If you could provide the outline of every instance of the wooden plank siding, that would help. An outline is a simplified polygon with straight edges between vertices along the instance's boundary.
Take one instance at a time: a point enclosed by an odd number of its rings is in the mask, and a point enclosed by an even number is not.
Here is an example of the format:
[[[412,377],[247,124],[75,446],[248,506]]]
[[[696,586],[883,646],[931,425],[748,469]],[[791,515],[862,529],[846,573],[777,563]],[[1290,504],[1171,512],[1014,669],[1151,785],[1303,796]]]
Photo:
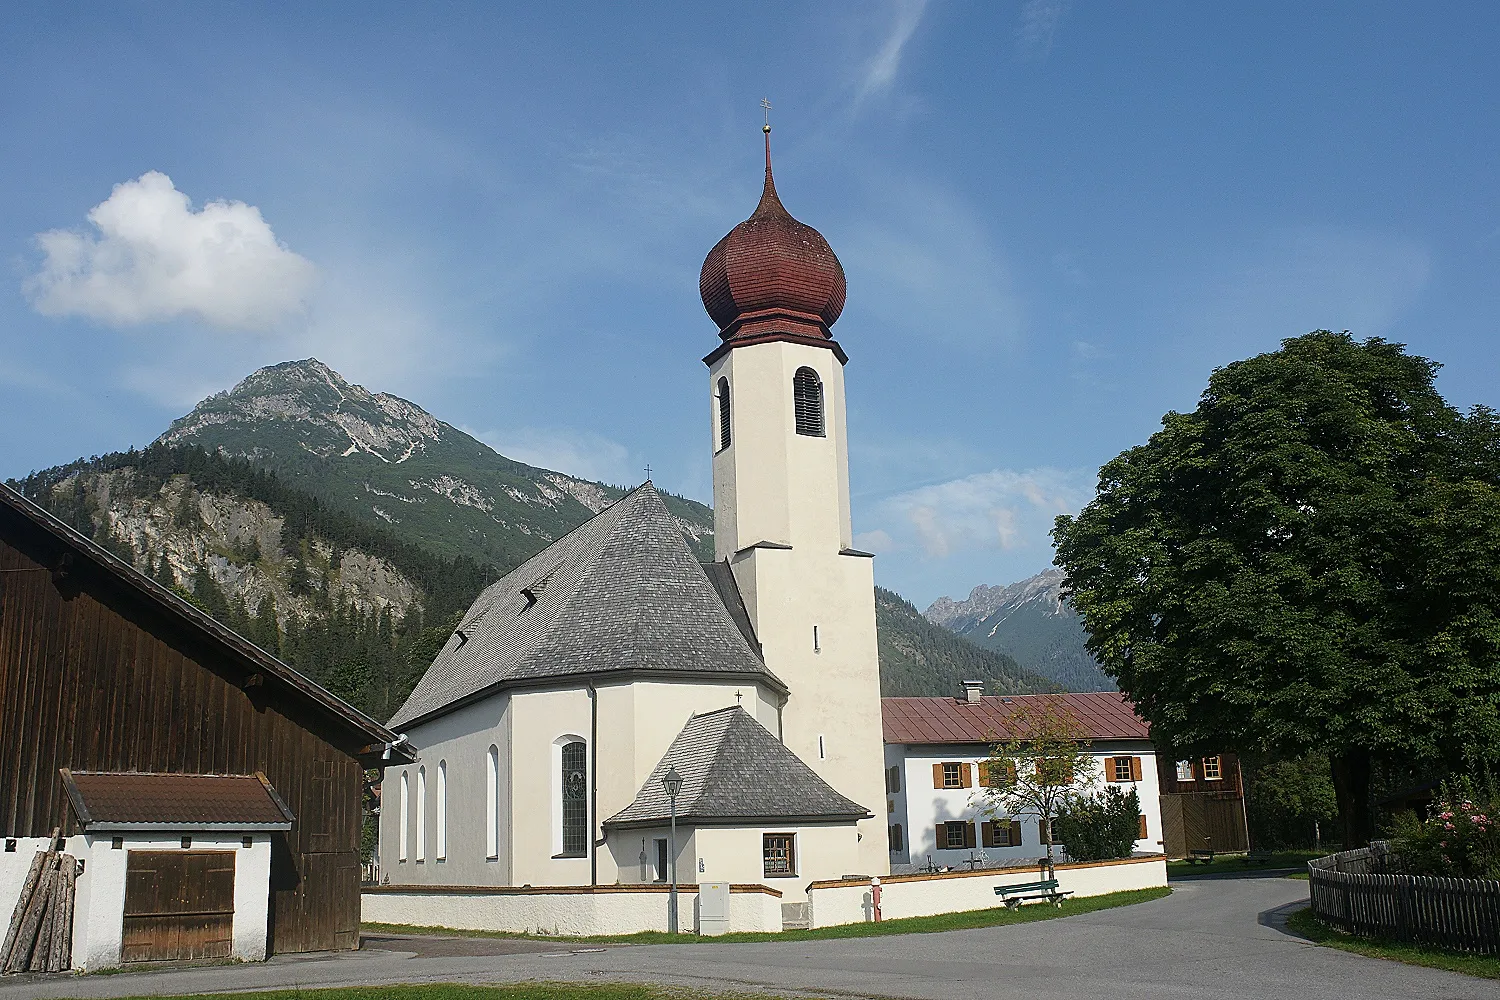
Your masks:
[[[372,722],[363,733],[318,698],[255,669],[256,664],[138,584],[121,582],[119,568],[91,562],[4,505],[0,505],[0,824],[6,837],[40,837],[61,826],[67,835],[78,832],[57,770],[265,774],[296,817],[291,830],[273,840],[272,952],[351,948],[357,946],[361,752],[368,756],[372,736],[386,731]],[[65,576],[53,571],[71,561]]]

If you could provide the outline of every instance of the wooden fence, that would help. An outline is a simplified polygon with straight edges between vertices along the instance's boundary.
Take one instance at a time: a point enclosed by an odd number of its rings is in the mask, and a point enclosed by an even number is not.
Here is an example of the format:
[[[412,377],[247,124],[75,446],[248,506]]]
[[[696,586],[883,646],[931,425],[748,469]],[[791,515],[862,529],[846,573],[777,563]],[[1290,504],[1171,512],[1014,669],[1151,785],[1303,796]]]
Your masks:
[[[1392,872],[1393,861],[1387,846],[1379,842],[1369,847],[1336,854],[1309,862],[1311,908],[1319,919],[1354,934],[1431,945],[1483,954],[1500,954],[1500,881],[1414,876]]]

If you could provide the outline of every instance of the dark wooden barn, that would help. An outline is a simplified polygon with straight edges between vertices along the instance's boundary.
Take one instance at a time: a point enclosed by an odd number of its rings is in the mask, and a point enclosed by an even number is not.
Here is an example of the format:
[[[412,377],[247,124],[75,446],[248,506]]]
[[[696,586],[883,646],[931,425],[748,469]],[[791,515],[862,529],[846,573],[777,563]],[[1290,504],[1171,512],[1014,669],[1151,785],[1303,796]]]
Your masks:
[[[264,775],[294,817],[290,830],[274,832],[271,843],[270,951],[282,953],[355,948],[358,943],[362,769],[410,759],[402,749],[389,750],[395,734],[204,614],[14,492],[0,484],[0,825],[6,838],[46,838],[57,827],[66,836],[80,831],[59,771]]]

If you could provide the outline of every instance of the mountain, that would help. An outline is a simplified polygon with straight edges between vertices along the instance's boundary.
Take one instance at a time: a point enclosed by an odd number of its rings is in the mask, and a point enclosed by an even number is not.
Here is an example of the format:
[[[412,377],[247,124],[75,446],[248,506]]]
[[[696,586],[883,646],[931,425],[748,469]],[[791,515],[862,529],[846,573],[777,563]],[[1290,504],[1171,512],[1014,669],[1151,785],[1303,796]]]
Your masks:
[[[877,586],[875,595],[882,695],[887,696],[956,696],[962,693],[963,680],[984,680],[986,693],[997,695],[1048,692],[1058,688],[1020,665],[1009,656],[980,647],[927,620],[911,604],[893,592]]]
[[[407,400],[354,385],[316,358],[261,368],[229,391],[212,395],[170,426],[157,443],[178,446],[190,445],[231,457],[241,457],[355,517],[379,519],[405,540],[447,557],[463,555],[508,571],[624,494],[624,490],[515,462]],[[667,506],[703,558],[712,558],[712,511],[686,498],[666,496]]]
[[[1086,637],[1078,616],[1067,606],[1060,589],[1065,574],[1053,567],[1029,579],[1003,587],[981,585],[974,587],[966,601],[956,602],[945,596],[932,604],[925,613],[926,619],[984,648],[1007,655],[1026,670],[1038,674],[1068,691],[1115,691],[1115,684],[1100,668],[1084,645]]]

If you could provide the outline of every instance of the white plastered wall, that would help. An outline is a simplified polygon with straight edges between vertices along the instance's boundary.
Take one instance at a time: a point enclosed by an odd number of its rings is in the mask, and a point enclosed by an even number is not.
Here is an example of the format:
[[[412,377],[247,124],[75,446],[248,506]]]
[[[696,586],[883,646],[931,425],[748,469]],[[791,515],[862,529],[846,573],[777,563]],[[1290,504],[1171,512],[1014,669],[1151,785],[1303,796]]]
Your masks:
[[[731,387],[731,444],[713,459],[717,557],[730,561],[769,667],[792,691],[783,712],[783,742],[836,789],[870,810],[872,818],[859,823],[859,870],[875,875],[888,871],[879,681],[871,558],[842,553],[852,545],[848,484],[843,368],[831,349],[778,342],[733,348],[710,367],[710,397],[722,376]],[[825,437],[802,436],[794,432],[793,377],[804,365],[818,372],[824,389]],[[717,442],[717,399],[710,398],[713,426]]]
[[[890,797],[897,810],[890,821],[902,823],[905,836],[906,858],[892,858],[922,865],[930,859],[938,866],[957,866],[977,852],[995,860],[1013,860],[1039,857],[1044,851],[1035,817],[1023,816],[1023,845],[1007,848],[948,849],[936,846],[937,824],[948,821],[971,821],[979,824],[989,819],[978,783],[978,763],[988,758],[989,747],[970,745],[887,745],[886,764],[901,767],[902,791]],[[1161,810],[1154,747],[1146,740],[1094,741],[1088,748],[1098,763],[1093,781],[1082,790],[1097,791],[1104,787],[1103,762],[1106,757],[1132,756],[1141,758],[1141,781],[1115,784],[1124,791],[1134,785],[1139,795],[1141,812],[1147,818],[1147,836],[1134,844],[1137,853],[1158,853],[1162,847]],[[968,789],[934,789],[933,765],[945,762],[969,763],[974,786]]]
[[[73,969],[92,971],[120,966],[128,856],[132,850],[179,851],[184,834],[191,837],[191,850],[223,850],[235,854],[234,913],[232,928],[232,957],[245,961],[259,961],[267,958],[270,896],[271,835],[263,832],[189,831],[185,832],[113,833],[67,837],[64,850],[84,863],[76,884],[72,951]],[[9,920],[36,851],[48,848],[48,838],[20,838],[15,852],[0,853],[0,912]],[[116,836],[123,840],[121,849],[112,848]],[[251,836],[251,847],[243,847],[243,836]]]

